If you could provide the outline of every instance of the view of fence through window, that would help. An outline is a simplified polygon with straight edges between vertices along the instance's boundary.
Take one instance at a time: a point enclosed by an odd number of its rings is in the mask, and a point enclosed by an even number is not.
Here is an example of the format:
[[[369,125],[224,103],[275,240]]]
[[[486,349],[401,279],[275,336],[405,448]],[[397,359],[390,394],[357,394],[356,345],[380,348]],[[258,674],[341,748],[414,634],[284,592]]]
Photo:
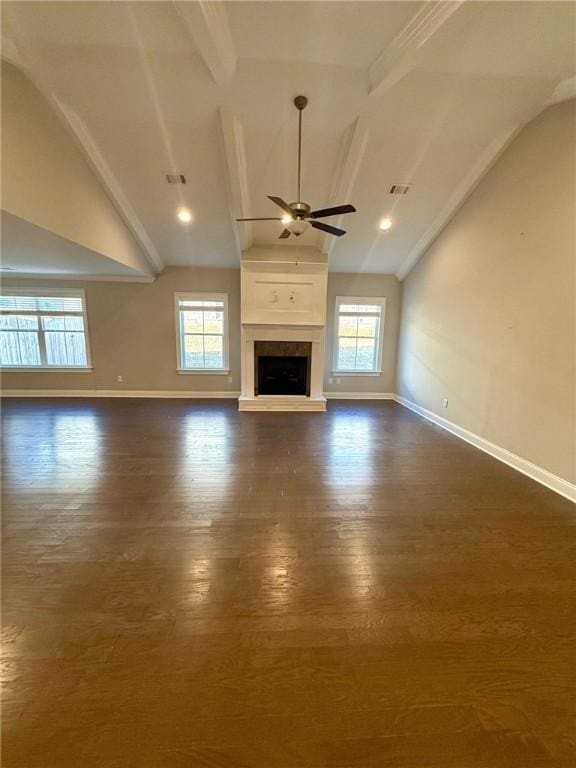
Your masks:
[[[336,369],[340,371],[358,371],[373,372],[377,370],[382,306],[375,304],[349,304],[339,303],[337,313],[337,352]]]
[[[88,367],[86,342],[83,299],[82,295],[52,296],[1,295],[0,300],[0,364],[4,367],[53,367],[57,368],[70,367]]]
[[[178,302],[179,316],[181,368],[186,369],[221,369],[225,367],[224,339],[225,329],[225,300],[210,300],[190,298],[179,298]]]

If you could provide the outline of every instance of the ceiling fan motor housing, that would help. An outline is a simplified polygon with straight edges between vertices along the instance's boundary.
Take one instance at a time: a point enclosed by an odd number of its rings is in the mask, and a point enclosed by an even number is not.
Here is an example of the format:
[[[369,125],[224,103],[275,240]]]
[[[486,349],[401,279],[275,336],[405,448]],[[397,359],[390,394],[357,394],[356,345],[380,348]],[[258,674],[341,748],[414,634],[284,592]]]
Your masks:
[[[289,204],[291,209],[295,212],[298,218],[305,218],[309,214],[311,209],[309,205],[305,203],[301,202],[293,202]]]

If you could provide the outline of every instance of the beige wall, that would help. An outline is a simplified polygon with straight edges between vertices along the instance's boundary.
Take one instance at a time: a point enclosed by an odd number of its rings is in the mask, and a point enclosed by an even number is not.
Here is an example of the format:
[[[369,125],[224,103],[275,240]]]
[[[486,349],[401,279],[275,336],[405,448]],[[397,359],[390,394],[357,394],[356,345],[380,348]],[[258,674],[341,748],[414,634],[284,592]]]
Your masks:
[[[326,342],[326,365],[324,387],[326,392],[392,393],[395,385],[397,347],[401,307],[402,285],[394,275],[368,274],[328,273],[328,284]],[[382,372],[380,376],[347,376],[332,374],[334,347],[335,313],[336,296],[386,297],[386,305],[382,360]],[[338,385],[337,378],[341,379]]]
[[[93,372],[4,372],[1,385],[5,389],[49,389],[177,391],[238,391],[240,387],[240,308],[239,303],[240,271],[231,269],[168,268],[152,283],[92,282],[45,280],[3,281],[4,287],[46,287],[52,290],[58,287],[66,289],[85,288]],[[230,334],[229,359],[232,381],[222,374],[177,374],[177,365],[174,293],[189,291],[228,293]],[[123,377],[123,383],[117,383],[118,374]]]
[[[5,372],[2,377],[2,388],[8,390],[46,390],[50,389],[176,391],[240,391],[240,270],[231,269],[168,268],[151,283],[59,281],[55,280],[3,280],[4,287],[85,288],[93,372]],[[395,374],[397,337],[400,313],[401,284],[395,277],[382,275],[330,274],[328,282],[326,389],[331,392],[393,392]],[[174,313],[174,292],[199,291],[228,293],[229,299],[230,355],[231,383],[226,375],[180,374],[176,373],[176,337]],[[383,371],[380,377],[341,377],[341,385],[327,383],[332,364],[332,347],[335,299],[336,295],[385,296],[387,300],[383,354]],[[121,384],[116,381],[119,374],[124,378]]]
[[[2,208],[10,213],[69,240],[144,273],[152,272],[144,255],[85,158],[48,102],[24,75],[12,65],[2,61],[1,69],[2,83],[1,125],[2,129]]]
[[[405,280],[398,373],[398,391],[404,397],[571,482],[575,475],[575,356],[576,352],[575,281],[576,108],[574,100],[549,108],[522,131]],[[442,407],[442,398],[448,398],[448,409]]]

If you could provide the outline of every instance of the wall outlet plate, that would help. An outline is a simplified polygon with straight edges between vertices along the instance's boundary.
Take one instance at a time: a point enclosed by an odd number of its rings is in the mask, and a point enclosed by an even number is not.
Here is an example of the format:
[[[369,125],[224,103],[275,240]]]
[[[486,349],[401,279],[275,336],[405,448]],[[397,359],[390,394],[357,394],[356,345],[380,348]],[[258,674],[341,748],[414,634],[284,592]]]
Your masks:
[[[446,398],[444,398],[442,402],[443,407],[446,408],[448,407],[448,399]]]

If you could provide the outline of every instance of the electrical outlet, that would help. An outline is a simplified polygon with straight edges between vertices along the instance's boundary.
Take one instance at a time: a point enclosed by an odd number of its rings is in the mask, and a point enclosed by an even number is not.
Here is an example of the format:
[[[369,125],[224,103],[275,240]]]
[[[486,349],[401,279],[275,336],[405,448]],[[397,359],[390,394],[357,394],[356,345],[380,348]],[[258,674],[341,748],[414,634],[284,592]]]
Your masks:
[[[341,379],[340,378],[336,378],[336,384],[340,384],[341,383]]]
[[[448,399],[446,398],[444,398],[442,404],[444,408],[447,408],[448,406]]]
[[[330,384],[333,384],[333,379],[331,376],[328,380],[329,385]]]
[[[122,375],[118,375],[117,378],[117,382],[119,383],[123,383],[123,377]]]
[[[233,382],[233,378],[232,375],[229,375],[228,378],[228,383],[232,383]]]

